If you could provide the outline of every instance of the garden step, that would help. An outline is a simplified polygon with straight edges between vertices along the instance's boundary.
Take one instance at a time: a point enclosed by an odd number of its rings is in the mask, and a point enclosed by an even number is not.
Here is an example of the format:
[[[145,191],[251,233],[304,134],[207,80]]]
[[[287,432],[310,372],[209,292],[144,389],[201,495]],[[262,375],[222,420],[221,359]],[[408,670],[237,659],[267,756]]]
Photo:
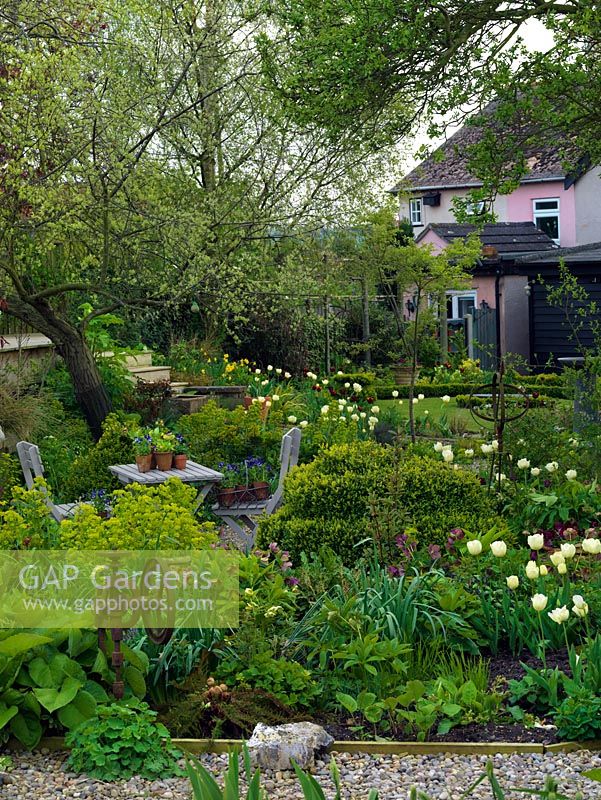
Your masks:
[[[141,367],[130,367],[129,370],[133,377],[145,382],[170,381],[171,374],[171,370],[170,366],[143,366]]]
[[[173,381],[170,383],[170,387],[174,395],[178,395],[182,393],[189,385],[189,383],[185,382]]]
[[[149,349],[148,351],[142,351],[138,353],[125,355],[123,362],[124,365],[127,369],[152,366],[152,361],[153,353]],[[116,354],[112,351],[106,351],[101,353],[101,357],[111,358]]]

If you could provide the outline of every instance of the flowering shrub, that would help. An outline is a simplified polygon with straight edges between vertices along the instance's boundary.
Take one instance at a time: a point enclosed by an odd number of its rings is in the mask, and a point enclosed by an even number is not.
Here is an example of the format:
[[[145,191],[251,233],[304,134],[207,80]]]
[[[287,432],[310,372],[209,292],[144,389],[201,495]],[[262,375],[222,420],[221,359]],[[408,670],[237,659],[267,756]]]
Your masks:
[[[198,523],[194,517],[193,510],[196,494],[195,490],[176,479],[171,479],[162,484],[147,487],[135,483],[113,493],[111,517],[103,520],[93,506],[82,505],[71,519],[64,520],[60,526],[60,546],[66,548],[89,549],[123,549],[128,550],[161,549],[204,549],[216,540],[216,526],[211,522]]]
[[[41,478],[34,478],[34,489],[29,490],[16,485],[13,489],[10,502],[4,512],[0,511],[0,549],[50,549],[57,544],[58,532],[58,524],[51,515],[47,502],[49,490],[45,481]]]
[[[19,485],[21,474],[18,462],[15,458],[7,453],[0,453],[0,511],[8,505],[12,490],[15,486]]]

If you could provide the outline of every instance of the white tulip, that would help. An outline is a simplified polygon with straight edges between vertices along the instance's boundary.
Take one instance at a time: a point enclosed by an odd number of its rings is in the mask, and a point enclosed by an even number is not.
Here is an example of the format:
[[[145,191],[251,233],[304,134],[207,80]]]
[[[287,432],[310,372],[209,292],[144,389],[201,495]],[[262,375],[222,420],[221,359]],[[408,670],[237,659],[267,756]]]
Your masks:
[[[553,461],[551,462],[550,462],[545,465],[545,469],[550,473],[557,471],[559,467],[558,462],[554,461]]]
[[[441,399],[443,403],[449,403],[451,399],[449,395],[444,395]]]
[[[267,371],[273,371],[273,367],[272,365],[268,365],[267,367]]]
[[[470,458],[474,456],[474,450],[470,448],[469,448],[464,451],[464,455],[467,457],[471,457]]]
[[[576,479],[577,475],[577,471],[573,469],[571,469],[566,471],[565,476],[566,477],[568,481],[572,481]]]
[[[399,394],[398,390],[393,390],[392,392],[392,396],[394,399],[398,398]]]
[[[308,422],[307,420],[304,420],[299,423],[299,425],[302,429],[303,428],[307,427],[309,423]]]
[[[530,461],[526,458],[521,458],[517,461],[517,465],[518,469],[528,469],[530,466]]]
[[[509,589],[513,590],[517,588],[519,585],[519,580],[518,576],[514,575],[513,575],[506,577],[506,582]]]
[[[297,421],[297,417],[293,415],[289,415],[291,416],[288,416],[287,421],[292,424],[295,424]]]
[[[601,554],[601,539],[593,538],[587,538],[582,541],[582,548],[583,552],[593,555]]]
[[[532,596],[531,601],[534,610],[538,612],[542,612],[545,608],[549,599],[543,594],[539,593]]]
[[[291,374],[292,373],[286,372],[284,374],[284,378],[286,379],[290,379],[292,377]]]
[[[366,412],[360,412],[360,415],[359,415],[361,419],[365,419],[367,416]]]
[[[582,595],[573,595],[572,600],[573,604],[578,607],[584,607],[586,604],[584,599]]]
[[[452,451],[453,450],[444,450],[442,453],[443,460],[447,463],[452,463],[454,459],[454,455]]]
[[[491,446],[493,450],[494,451],[498,451],[499,447],[499,443],[498,440],[494,440],[491,442]]]
[[[475,556],[480,554],[483,548],[482,543],[478,540],[472,540],[467,542],[467,549],[470,554]]]
[[[566,560],[573,559],[576,553],[576,548],[574,544],[570,543],[562,543],[561,546],[561,552]]]
[[[565,554],[561,551],[556,551],[551,554],[550,559],[553,565],[557,567],[560,563],[565,563]]]
[[[355,392],[356,393],[360,393],[362,390],[362,386],[358,383],[353,383],[353,389]]]
[[[327,415],[329,412],[329,405],[325,405],[321,407],[321,414],[323,415]]]
[[[506,480],[507,478],[505,474],[503,473],[496,473],[495,476],[495,481],[498,482],[502,482]]]
[[[344,385],[344,388],[349,389],[350,387],[350,383],[346,382]]]
[[[425,399],[425,398],[424,394],[420,393],[419,395],[418,393],[417,399],[420,400],[420,401]]]
[[[442,452],[444,448],[442,442],[439,441],[434,444],[434,448],[435,452]]]
[[[374,416],[370,416],[368,420],[369,424],[375,426],[375,423],[376,425],[378,421],[378,417]]]
[[[275,371],[277,375],[281,375],[282,373],[282,369],[277,367]]]
[[[540,571],[538,566],[535,561],[531,560],[527,564],[525,570],[526,576],[531,580],[535,580],[539,577]]]
[[[530,470],[532,476],[535,477],[539,476],[541,471],[540,468],[536,467],[535,467]]]
[[[373,414],[377,414],[381,411],[380,410],[379,406],[375,405],[373,406],[372,406],[371,410]]]
[[[480,448],[483,454],[487,455],[493,452],[493,447],[489,444],[483,443]]]
[[[330,383],[329,382],[327,379],[323,379],[322,381],[322,385],[325,386],[326,386]]]
[[[499,557],[504,557],[507,552],[507,546],[505,542],[501,540],[498,540],[491,543],[490,548],[494,556]]]
[[[359,419],[359,415],[355,413],[351,415],[351,420],[355,421],[356,423]]]
[[[545,566],[547,565],[542,564],[539,569],[541,577],[542,576],[543,577],[548,575],[548,568]]]
[[[273,402],[278,402],[280,398],[280,396],[276,394],[275,393],[272,397]]]
[[[559,563],[557,566],[557,570],[558,574],[563,575],[567,574],[567,566],[565,562],[566,561]]]
[[[582,606],[578,606],[574,605],[572,611],[576,617],[577,616],[583,618],[589,613],[589,606],[585,601]]]
[[[414,398],[413,397],[412,402],[414,405],[418,403],[418,398]]]
[[[548,613],[549,618],[555,622],[560,625],[567,621],[569,617],[569,611],[565,605],[564,606],[556,608],[552,611]]]
[[[531,550],[541,550],[544,546],[544,534],[533,534],[528,536],[527,541],[529,546]]]

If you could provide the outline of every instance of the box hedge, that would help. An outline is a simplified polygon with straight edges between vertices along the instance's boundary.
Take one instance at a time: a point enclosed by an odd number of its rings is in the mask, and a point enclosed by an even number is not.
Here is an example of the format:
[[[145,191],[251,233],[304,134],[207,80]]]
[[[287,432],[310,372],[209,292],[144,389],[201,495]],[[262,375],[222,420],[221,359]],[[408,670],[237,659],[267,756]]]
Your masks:
[[[323,545],[328,545],[344,559],[347,564],[352,564],[361,553],[356,546],[366,538],[370,512],[369,497],[390,497],[393,485],[400,511],[405,513],[416,529],[421,544],[444,544],[451,529],[460,527],[477,533],[499,523],[492,499],[481,485],[478,477],[464,470],[456,470],[441,461],[417,456],[407,456],[401,459],[393,477],[393,451],[370,442],[358,442],[351,445],[339,445],[323,451],[315,460],[294,470],[285,482],[285,504],[280,511],[260,523],[257,542],[261,548],[274,541],[291,552],[293,560],[297,560],[301,552],[316,552]]]

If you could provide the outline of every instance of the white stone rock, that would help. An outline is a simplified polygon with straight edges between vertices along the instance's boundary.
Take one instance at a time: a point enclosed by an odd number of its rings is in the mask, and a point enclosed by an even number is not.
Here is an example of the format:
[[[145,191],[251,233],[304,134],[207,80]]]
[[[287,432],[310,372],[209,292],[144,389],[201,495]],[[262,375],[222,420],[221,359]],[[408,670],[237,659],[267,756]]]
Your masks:
[[[247,744],[253,765],[272,770],[286,770],[293,769],[292,759],[303,769],[313,766],[315,762],[315,753],[331,745],[334,740],[321,726],[308,722],[286,724],[271,727],[262,723],[257,724],[250,739]]]

